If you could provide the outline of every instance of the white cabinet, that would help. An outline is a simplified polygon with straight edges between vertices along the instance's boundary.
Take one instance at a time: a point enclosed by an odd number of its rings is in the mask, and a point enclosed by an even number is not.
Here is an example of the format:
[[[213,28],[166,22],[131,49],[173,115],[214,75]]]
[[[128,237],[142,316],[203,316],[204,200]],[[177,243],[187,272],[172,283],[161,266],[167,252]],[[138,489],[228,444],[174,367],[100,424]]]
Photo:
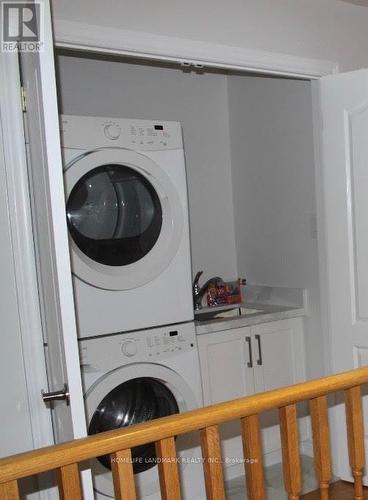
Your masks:
[[[305,379],[305,370],[303,340],[303,318],[293,318],[261,324],[250,327],[244,327],[206,334],[202,334],[197,337],[199,350],[203,388],[204,404],[209,405],[300,382]],[[278,453],[280,449],[280,443],[277,412],[268,412],[262,416],[263,449],[266,454],[274,454],[268,461],[278,461]],[[242,457],[242,449],[239,423],[225,425],[222,430],[223,454],[224,458]],[[309,434],[306,424],[303,418],[300,426],[301,440],[305,440]]]
[[[239,328],[213,333],[201,335],[197,337],[199,350],[204,398],[204,404],[208,405],[242,397],[254,393],[254,375],[253,370],[250,366],[250,360],[247,339],[250,341],[251,332],[249,327]]]
[[[303,332],[302,318],[293,318],[284,320],[264,323],[250,327],[244,327],[200,335],[197,337],[201,367],[204,398],[204,403],[208,405],[292,384],[304,379],[305,374],[304,365]]]
[[[260,392],[270,390],[289,385],[302,381],[305,377],[303,338],[303,326],[301,318],[294,318],[285,320],[272,322],[256,325],[251,328],[252,336],[254,375],[254,392]]]

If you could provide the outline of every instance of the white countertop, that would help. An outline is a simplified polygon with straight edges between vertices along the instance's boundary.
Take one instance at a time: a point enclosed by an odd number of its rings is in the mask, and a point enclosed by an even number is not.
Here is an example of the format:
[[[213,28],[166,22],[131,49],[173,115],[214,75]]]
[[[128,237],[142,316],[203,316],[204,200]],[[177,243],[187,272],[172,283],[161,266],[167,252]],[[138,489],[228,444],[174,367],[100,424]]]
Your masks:
[[[250,309],[254,309],[260,311],[251,314],[232,317],[228,318],[212,319],[205,321],[201,321],[195,320],[196,330],[197,335],[210,333],[259,324],[268,322],[275,321],[303,316],[306,314],[304,307],[280,306],[276,305],[252,303],[248,302],[242,306]]]

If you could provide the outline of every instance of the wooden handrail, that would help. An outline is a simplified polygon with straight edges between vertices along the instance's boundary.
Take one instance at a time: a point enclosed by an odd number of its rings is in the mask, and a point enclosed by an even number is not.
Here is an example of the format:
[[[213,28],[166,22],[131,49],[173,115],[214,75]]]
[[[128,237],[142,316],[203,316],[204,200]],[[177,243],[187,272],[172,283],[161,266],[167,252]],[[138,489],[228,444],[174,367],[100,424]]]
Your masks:
[[[284,407],[301,401],[308,400],[368,383],[368,368],[362,368],[290,386],[283,388],[219,404],[177,415],[161,418],[156,420],[122,429],[115,430],[49,447],[0,459],[0,483],[10,483],[15,480],[84,461],[97,456],[114,453],[121,450],[128,450],[133,447],[170,438],[179,435],[221,424],[230,421],[258,414],[271,409]]]

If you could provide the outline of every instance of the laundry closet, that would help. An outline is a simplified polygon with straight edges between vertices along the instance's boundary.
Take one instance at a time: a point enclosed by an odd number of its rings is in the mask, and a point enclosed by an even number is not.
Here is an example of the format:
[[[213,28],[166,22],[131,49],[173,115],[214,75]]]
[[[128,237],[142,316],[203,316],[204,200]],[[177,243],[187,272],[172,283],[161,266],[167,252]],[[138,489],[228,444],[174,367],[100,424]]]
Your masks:
[[[230,72],[213,69],[192,69],[173,64],[73,52],[57,51],[56,60],[59,100],[59,111],[63,114],[176,121],[182,123],[187,175],[191,243],[192,275],[202,269],[206,278],[219,275],[226,280],[244,277],[249,284],[308,289],[308,313],[305,337],[309,377],[323,374],[323,358],[319,306],[318,250],[316,213],[315,176],[311,81],[262,75]],[[172,291],[180,290],[180,283],[172,283]]]
[[[307,367],[303,377],[311,378],[323,375],[326,354],[321,324],[316,204],[315,147],[314,149],[311,81],[205,68],[197,68],[167,63],[65,51],[56,52],[59,113],[69,115],[180,122],[182,126],[187,176],[192,271],[192,279],[198,271],[204,271],[205,280],[215,275],[229,281],[242,276],[249,284],[285,289],[285,299],[296,290],[305,290],[303,306],[307,315],[296,320],[298,346],[291,354],[301,359],[292,359],[290,363]],[[180,294],[182,284],[174,281],[170,285],[172,294]],[[224,430],[224,437],[232,436],[238,432],[230,427]],[[227,370],[226,353],[224,349],[223,370]]]

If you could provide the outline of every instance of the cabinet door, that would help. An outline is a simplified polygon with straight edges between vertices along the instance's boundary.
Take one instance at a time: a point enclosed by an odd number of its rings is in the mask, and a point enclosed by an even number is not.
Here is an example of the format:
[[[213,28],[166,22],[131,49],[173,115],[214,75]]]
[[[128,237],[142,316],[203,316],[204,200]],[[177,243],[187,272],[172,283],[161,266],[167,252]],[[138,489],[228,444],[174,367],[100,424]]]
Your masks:
[[[252,367],[247,365],[250,361],[250,351],[247,346],[250,346],[250,328],[241,328],[201,335],[197,336],[201,368],[204,398],[204,404],[208,405],[242,397],[253,393],[254,382]]]
[[[254,368],[255,393],[274,389],[296,383],[303,380],[305,376],[304,363],[303,334],[302,321],[299,317],[285,320],[272,322],[258,325],[252,327]]]
[[[253,368],[249,366],[251,359],[251,336],[250,328],[240,328],[197,336],[198,341],[204,400],[204,404],[208,405],[242,397],[253,393],[254,385]],[[234,477],[242,473],[243,467],[238,471],[237,459],[241,459],[243,455],[241,436],[240,421],[233,421],[220,426],[222,457],[225,462],[225,473],[228,478]],[[236,472],[228,477],[227,475],[233,463],[235,463]]]
[[[252,327],[254,370],[255,393],[275,389],[299,382],[305,379],[302,318],[294,318],[258,325]],[[277,409],[262,414],[261,419],[264,453],[276,452],[281,449],[279,426],[279,418]],[[308,439],[309,432],[306,418],[301,418],[299,422],[300,440],[304,441]],[[304,415],[305,409],[301,404],[300,416]]]

